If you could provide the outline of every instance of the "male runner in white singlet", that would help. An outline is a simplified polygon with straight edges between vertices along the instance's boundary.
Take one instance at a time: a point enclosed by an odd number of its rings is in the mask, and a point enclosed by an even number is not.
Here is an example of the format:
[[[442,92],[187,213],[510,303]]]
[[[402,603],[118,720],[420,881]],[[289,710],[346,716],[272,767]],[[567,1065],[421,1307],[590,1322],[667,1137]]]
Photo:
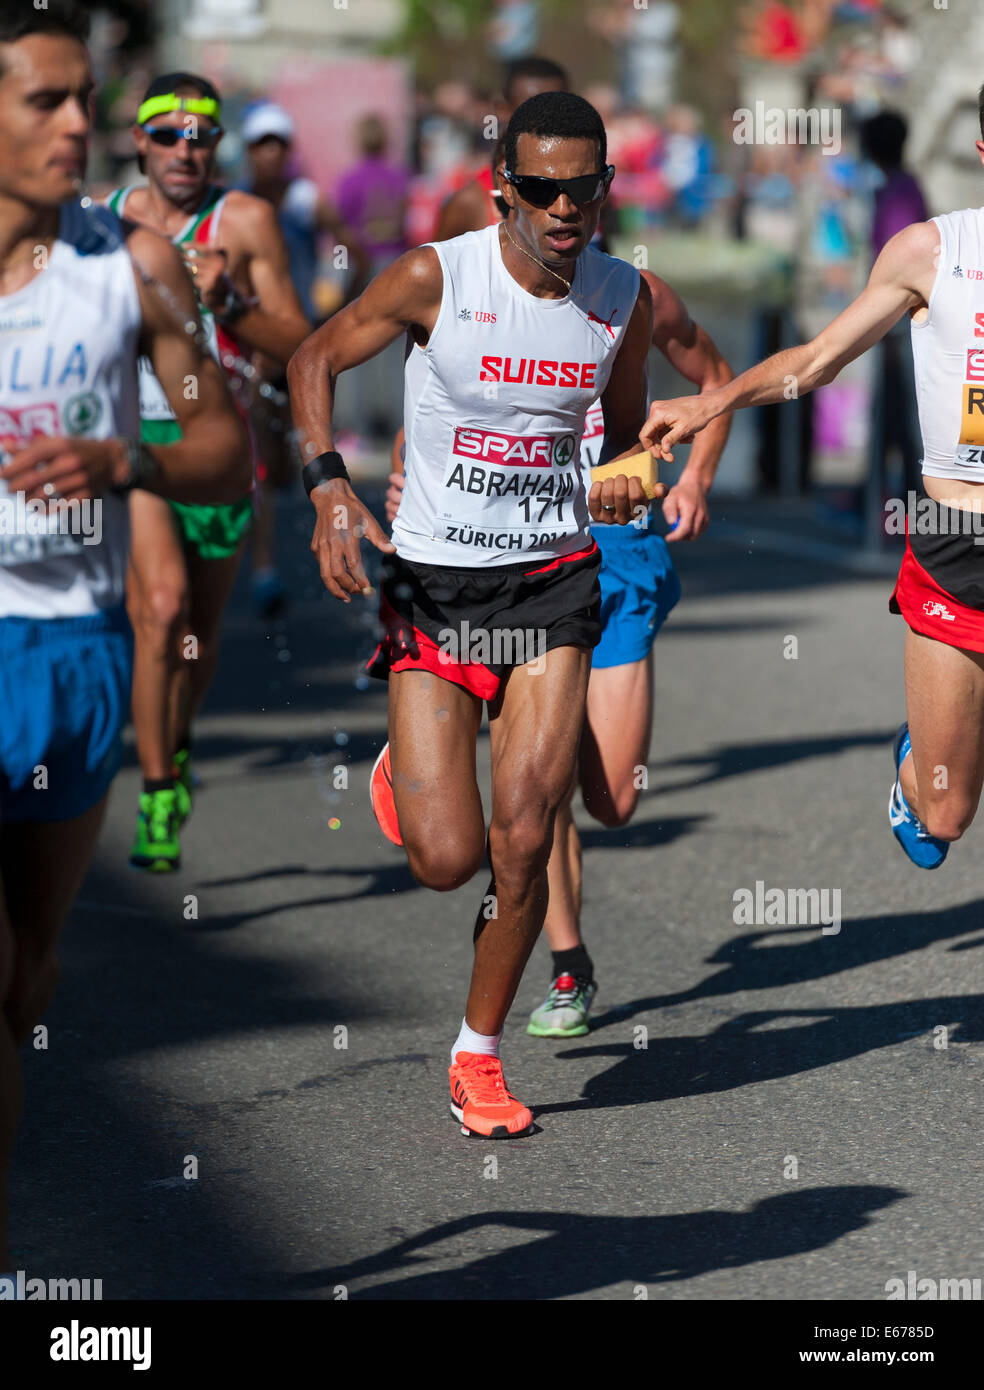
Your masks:
[[[607,827],[625,826],[633,816],[641,790],[638,770],[648,762],[653,720],[654,682],[653,643],[679,597],[680,585],[666,540],[657,532],[654,514],[648,509],[626,526],[597,525],[592,532],[601,553],[602,639],[593,651],[577,774],[586,811]],[[526,1031],[548,1039],[581,1036],[589,1031],[588,1017],[597,992],[594,964],[581,931],[582,869],[581,841],[572,813],[574,784],[555,816],[554,847],[548,866],[549,901],[543,930],[551,953],[550,983],[545,1000],[532,1012]],[[729,381],[733,374],[712,340],[692,319],[684,303],[665,281],[642,269],[654,300],[652,343],[682,375],[705,390]],[[707,498],[731,424],[726,417],[699,439],[680,478],[663,501],[663,514],[672,527],[670,541],[695,540],[709,525]],[[501,143],[483,178],[463,187],[443,207],[436,240],[498,223],[508,210],[499,193],[496,175],[503,165]],[[565,71],[547,59],[528,58],[508,67],[503,85],[504,105],[510,116],[518,94],[568,89]],[[601,402],[596,400],[588,411],[581,441],[581,462],[591,467],[599,462],[605,433]],[[404,489],[401,430],[386,499],[387,520],[394,522]]]
[[[885,245],[860,296],[811,342],[776,354],[720,389],[694,397],[653,403],[643,436],[656,455],[672,459],[672,449],[727,411],[789,399],[791,382],[800,395],[833,380],[843,367],[879,340],[905,314],[909,315],[922,440],[925,497],[908,499],[905,518],[907,545],[890,608],[907,620],[905,678],[908,721],[901,726],[894,743],[895,776],[889,802],[890,826],[912,863],[935,870],[975,816],[984,777],[984,555],[980,542],[984,532],[984,273],[984,207],[953,212],[904,228]],[[984,136],[984,87],[979,94],[979,113]],[[984,138],[975,147],[984,163]]]
[[[109,211],[77,201],[84,174],[93,82],[86,47],[88,16],[73,0],[50,0],[42,10],[27,4],[0,13],[0,722],[0,1275],[11,1267],[6,1240],[6,1168],[21,1107],[19,1045],[32,1035],[56,984],[56,938],[87,868],[118,762],[130,691],[130,639],[124,604],[128,533],[126,494],[135,486],[191,503],[232,500],[249,484],[245,438],[217,365],[207,354],[188,277],[173,246],[152,232],[123,225]],[[146,351],[182,425],[182,441],[167,447],[140,446],[136,357]],[[192,375],[199,383],[197,399],[187,401],[182,385]]]
[[[482,864],[487,839],[474,759],[484,701],[489,705],[493,795],[487,844],[493,878],[476,918],[474,970],[464,1018],[451,1055],[452,1110],[466,1131],[503,1139],[528,1131],[532,1112],[508,1093],[497,1053],[503,1023],[544,918],[554,815],[573,778],[592,649],[600,637],[599,551],[590,534],[590,520],[626,523],[646,499],[640,482],[623,476],[591,487],[577,451],[587,409],[600,393],[605,409],[607,459],[633,454],[645,408],[652,297],[635,269],[588,246],[611,180],[603,123],[590,104],[569,93],[547,93],[528,100],[515,111],[506,134],[508,223],[408,252],[299,349],[289,368],[292,403],[305,457],[305,480],[317,513],[313,544],[327,588],[345,602],[369,588],[358,547],[361,533],[386,554],[381,607],[385,635],[371,668],[389,681],[389,742],[373,770],[373,806],[386,834],[404,844],[414,876],[424,885],[447,891],[468,881]],[[353,492],[330,434],[334,378],[380,351],[406,329],[412,336],[405,391],[406,488],[394,530],[395,548]]]
[[[265,200],[237,190],[228,191],[213,182],[217,148],[223,135],[220,95],[207,78],[179,71],[154,78],[144,94],[133,133],[147,186],[117,189],[108,204],[120,216],[168,236],[180,248],[190,270],[211,350],[224,368],[239,408],[245,414],[254,350],[282,367],[310,330],[291,280],[287,248],[274,211]],[[191,810],[193,794],[191,762],[192,725],[216,671],[222,618],[238,570],[254,507],[251,488],[230,506],[185,506],[137,491],[129,503],[133,534],[127,604],[136,635],[132,710],[143,779],[130,858],[133,867],[164,873],[181,867],[181,829]],[[148,362],[140,362],[141,436],[146,443],[169,443],[180,437],[180,427]]]

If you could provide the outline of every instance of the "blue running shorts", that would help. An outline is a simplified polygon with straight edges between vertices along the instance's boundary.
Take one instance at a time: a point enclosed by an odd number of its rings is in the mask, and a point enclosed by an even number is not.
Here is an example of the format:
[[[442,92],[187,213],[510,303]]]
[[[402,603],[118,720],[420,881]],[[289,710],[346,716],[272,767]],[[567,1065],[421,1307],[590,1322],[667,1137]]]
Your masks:
[[[132,634],[123,604],[95,615],[62,619],[0,618],[0,821],[63,821],[80,816],[104,797],[121,763],[122,733],[129,711],[132,670]]]
[[[593,653],[592,669],[603,669],[636,662],[647,656],[661,626],[680,597],[680,583],[666,542],[655,530],[655,519],[651,513],[648,530],[631,525],[595,525],[591,532],[603,554],[600,572],[602,636]]]

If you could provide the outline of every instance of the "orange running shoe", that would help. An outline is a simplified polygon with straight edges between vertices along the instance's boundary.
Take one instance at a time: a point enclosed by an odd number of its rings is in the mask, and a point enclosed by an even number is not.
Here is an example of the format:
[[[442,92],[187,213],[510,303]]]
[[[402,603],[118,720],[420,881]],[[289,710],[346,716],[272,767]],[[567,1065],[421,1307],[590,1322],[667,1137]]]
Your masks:
[[[372,770],[370,780],[370,795],[372,809],[378,824],[384,835],[393,845],[404,846],[400,835],[393,791],[389,747],[388,741],[378,756]]]
[[[463,1134],[475,1134],[494,1139],[505,1139],[525,1134],[532,1126],[533,1118],[530,1110],[518,1102],[505,1085],[501,1062],[497,1057],[460,1051],[449,1069],[452,1114],[461,1122]]]

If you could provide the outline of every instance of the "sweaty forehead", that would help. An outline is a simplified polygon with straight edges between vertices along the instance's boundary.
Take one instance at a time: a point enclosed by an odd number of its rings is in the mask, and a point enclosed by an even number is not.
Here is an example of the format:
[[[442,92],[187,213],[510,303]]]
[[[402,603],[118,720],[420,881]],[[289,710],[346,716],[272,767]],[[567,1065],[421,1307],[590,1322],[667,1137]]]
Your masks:
[[[598,142],[594,139],[547,136],[539,136],[523,132],[517,139],[517,167],[513,172],[518,174],[557,178],[570,178],[597,172],[600,166]]]
[[[68,35],[51,35],[37,34],[28,36],[12,43],[0,43],[0,79],[6,84],[14,84],[28,92],[44,90],[78,91],[92,83],[91,67],[85,46]]]

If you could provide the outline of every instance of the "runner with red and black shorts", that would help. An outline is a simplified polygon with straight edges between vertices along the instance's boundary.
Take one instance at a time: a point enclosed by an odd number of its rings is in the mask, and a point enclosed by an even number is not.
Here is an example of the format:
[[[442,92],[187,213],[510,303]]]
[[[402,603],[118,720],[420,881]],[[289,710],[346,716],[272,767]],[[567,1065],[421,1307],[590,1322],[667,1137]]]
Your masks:
[[[604,404],[607,459],[631,456],[645,415],[646,363],[652,324],[651,293],[634,268],[588,246],[612,177],[603,123],[590,104],[568,93],[550,92],[519,106],[506,132],[505,223],[410,251],[376,278],[360,299],[330,320],[296,354],[289,371],[293,410],[307,462],[304,477],[317,514],[313,544],[325,585],[342,601],[370,591],[358,547],[363,535],[389,557],[382,593],[384,636],[372,668],[389,682],[389,741],[373,771],[373,802],[380,825],[404,849],[417,881],[442,892],[462,886],[479,870],[488,851],[492,878],[474,921],[475,958],[464,1018],[451,1052],[451,1108],[466,1132],[504,1139],[529,1131],[533,1114],[507,1090],[498,1053],[503,1024],[544,918],[554,817],[575,776],[592,648],[599,635],[598,550],[590,534],[591,521],[625,524],[645,499],[640,481],[623,476],[592,486],[578,449],[587,411],[599,394]],[[349,486],[329,425],[335,377],[383,349],[407,329],[412,339],[405,374],[406,485],[391,543]],[[492,766],[492,811],[487,833],[475,767],[477,735],[487,706]]]
[[[908,720],[901,725],[893,745],[895,773],[888,806],[891,830],[914,865],[931,870],[941,866],[951,842],[960,838],[975,816],[984,780],[984,500],[984,207],[937,216],[899,231],[882,249],[862,294],[810,343],[777,354],[720,389],[696,397],[654,403],[642,437],[658,455],[671,460],[674,444],[687,441],[715,418],[737,408],[789,399],[789,381],[795,381],[798,395],[834,379],[840,369],[880,339],[905,314],[909,316],[923,452],[924,496],[898,501],[896,509],[906,514],[907,547],[890,607],[907,621],[905,675]],[[984,136],[984,88],[978,106]],[[984,139],[976,147],[984,163]]]

